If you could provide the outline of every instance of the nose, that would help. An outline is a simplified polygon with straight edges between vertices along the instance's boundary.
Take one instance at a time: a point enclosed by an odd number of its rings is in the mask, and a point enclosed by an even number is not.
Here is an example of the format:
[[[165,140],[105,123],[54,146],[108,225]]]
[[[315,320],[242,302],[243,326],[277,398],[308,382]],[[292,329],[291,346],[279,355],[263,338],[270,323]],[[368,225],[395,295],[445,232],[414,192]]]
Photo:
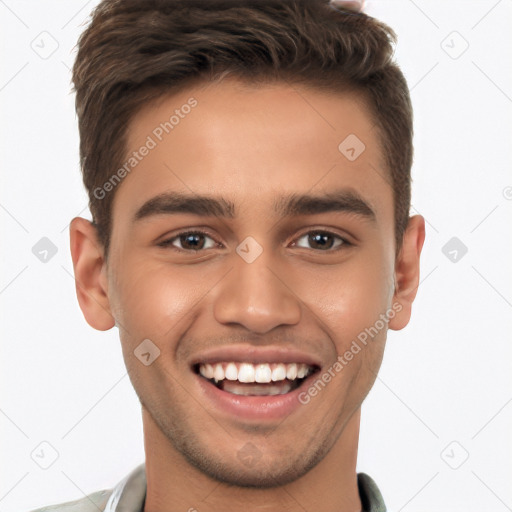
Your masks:
[[[280,325],[293,325],[299,323],[301,316],[301,300],[293,293],[291,285],[280,267],[272,263],[264,251],[255,261],[248,263],[236,255],[233,268],[220,283],[214,306],[214,315],[217,321],[223,324],[238,324],[255,333],[265,334]]]

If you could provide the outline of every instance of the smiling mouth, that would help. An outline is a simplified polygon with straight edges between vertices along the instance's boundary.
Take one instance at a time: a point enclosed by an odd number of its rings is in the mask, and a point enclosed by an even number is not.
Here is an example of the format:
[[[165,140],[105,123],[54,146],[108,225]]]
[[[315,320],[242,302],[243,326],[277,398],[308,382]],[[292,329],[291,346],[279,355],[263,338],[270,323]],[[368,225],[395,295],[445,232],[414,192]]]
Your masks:
[[[318,367],[303,363],[259,363],[255,364],[246,362],[219,362],[215,363],[199,363],[194,366],[194,372],[221,390],[235,395],[252,396],[265,396],[282,395],[293,391],[300,387],[309,376],[318,371]]]

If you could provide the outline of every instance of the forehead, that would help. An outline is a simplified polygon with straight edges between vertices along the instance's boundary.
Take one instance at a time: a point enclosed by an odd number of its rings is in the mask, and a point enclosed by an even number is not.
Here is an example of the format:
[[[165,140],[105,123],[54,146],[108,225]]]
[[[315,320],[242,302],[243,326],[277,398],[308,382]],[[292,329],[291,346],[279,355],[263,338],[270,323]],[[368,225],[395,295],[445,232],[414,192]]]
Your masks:
[[[275,204],[279,197],[308,191],[316,194],[343,187],[359,191],[377,210],[389,207],[392,196],[388,175],[382,164],[383,160],[378,131],[361,97],[351,93],[341,94],[327,93],[294,84],[282,83],[260,86],[251,86],[231,78],[221,82],[199,85],[159,99],[133,117],[128,128],[126,161],[128,173],[116,190],[115,201],[126,216],[138,209],[147,200],[163,192],[172,191],[223,196],[234,201],[237,214],[267,211],[270,203]]]

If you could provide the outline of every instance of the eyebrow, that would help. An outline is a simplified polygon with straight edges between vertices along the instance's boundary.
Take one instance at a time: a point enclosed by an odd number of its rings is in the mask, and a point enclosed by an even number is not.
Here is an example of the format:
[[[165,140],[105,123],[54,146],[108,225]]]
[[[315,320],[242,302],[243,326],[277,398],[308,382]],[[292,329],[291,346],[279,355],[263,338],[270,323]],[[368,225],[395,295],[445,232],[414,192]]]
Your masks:
[[[374,222],[376,218],[375,212],[367,201],[354,191],[349,189],[343,189],[321,195],[293,194],[283,196],[274,201],[273,207],[275,213],[283,217],[320,214],[330,212],[344,212],[351,213]],[[145,202],[136,212],[133,219],[134,222],[156,215],[185,214],[212,217],[220,217],[230,219],[235,218],[235,204],[221,197],[173,192],[159,194]]]

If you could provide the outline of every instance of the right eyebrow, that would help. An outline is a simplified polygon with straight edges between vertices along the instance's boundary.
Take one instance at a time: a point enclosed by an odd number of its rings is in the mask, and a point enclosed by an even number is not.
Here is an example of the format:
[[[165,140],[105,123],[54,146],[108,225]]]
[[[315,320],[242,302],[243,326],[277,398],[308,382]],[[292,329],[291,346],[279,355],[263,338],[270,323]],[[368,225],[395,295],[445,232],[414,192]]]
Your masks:
[[[222,198],[217,198],[205,196],[192,195],[174,192],[172,193],[164,193],[154,197],[145,202],[136,212],[133,219],[134,222],[154,215],[187,213],[202,216],[233,218],[235,209],[234,204]]]

